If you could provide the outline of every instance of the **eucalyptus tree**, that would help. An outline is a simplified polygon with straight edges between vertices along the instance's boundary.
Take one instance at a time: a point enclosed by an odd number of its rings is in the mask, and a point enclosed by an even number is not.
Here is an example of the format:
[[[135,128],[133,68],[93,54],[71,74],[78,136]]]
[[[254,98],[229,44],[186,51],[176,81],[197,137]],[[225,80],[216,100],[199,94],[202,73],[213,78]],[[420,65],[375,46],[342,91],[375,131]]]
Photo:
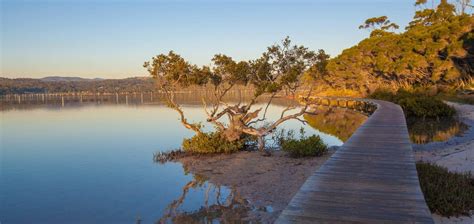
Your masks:
[[[399,29],[399,25],[390,21],[387,16],[382,16],[378,17],[373,17],[366,20],[365,20],[364,24],[360,25],[358,29],[370,29],[371,31],[371,36],[379,36],[385,34],[388,30],[395,29]]]
[[[258,59],[247,61],[236,61],[227,55],[218,54],[213,57],[211,66],[200,66],[192,65],[180,56],[172,51],[167,54],[161,54],[144,63],[144,66],[156,81],[158,87],[161,91],[168,106],[179,114],[181,122],[184,126],[198,134],[203,134],[201,123],[192,123],[188,121],[182,108],[174,98],[176,91],[191,86],[205,86],[213,90],[212,99],[202,99],[203,109],[207,116],[206,122],[212,124],[217,132],[229,142],[238,141],[248,135],[258,138],[259,150],[264,150],[265,146],[264,138],[284,122],[293,119],[306,122],[300,118],[303,114],[308,113],[309,105],[308,97],[313,89],[303,90],[300,78],[311,67],[317,64],[321,60],[326,58],[321,56],[321,51],[317,53],[303,46],[291,45],[291,40],[287,37],[279,44],[271,45]],[[295,99],[299,93],[304,96],[301,100],[302,104],[300,108],[289,106],[283,109],[277,120],[270,121],[267,116],[268,107],[276,96],[284,93]],[[242,100],[236,103],[225,102],[224,98],[237,85],[253,87],[254,91],[253,96],[246,101]],[[257,104],[263,100],[266,104]],[[226,117],[228,122],[223,122]]]
[[[375,17],[368,20],[360,27],[377,30],[379,35],[373,35],[363,40],[353,47],[346,49],[338,56],[329,60],[324,81],[334,89],[347,88],[365,94],[381,87],[394,88],[394,89],[411,86],[428,86],[437,85],[457,87],[462,87],[471,82],[473,75],[472,48],[474,37],[474,16],[466,14],[456,15],[456,6],[445,0],[441,0],[435,7],[431,7],[428,0],[417,0],[415,4],[417,9],[413,19],[402,33],[385,32],[382,27],[389,24],[386,17]]]
[[[387,16],[381,16],[379,17],[373,17],[366,20],[363,24],[359,26],[359,29],[371,29],[375,30],[376,29],[385,30],[394,29],[398,29],[399,27],[397,24],[393,23],[389,20]]]

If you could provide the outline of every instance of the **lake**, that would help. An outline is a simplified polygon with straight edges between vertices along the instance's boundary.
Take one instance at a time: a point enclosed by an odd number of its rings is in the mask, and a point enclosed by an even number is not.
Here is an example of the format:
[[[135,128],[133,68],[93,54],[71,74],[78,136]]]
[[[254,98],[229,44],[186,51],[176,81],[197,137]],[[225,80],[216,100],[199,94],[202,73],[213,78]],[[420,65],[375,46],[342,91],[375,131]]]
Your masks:
[[[23,96],[19,98],[2,98],[1,104],[0,197],[0,220],[1,224],[16,223],[153,223],[159,220],[170,221],[172,217],[194,214],[194,219],[219,221],[219,216],[196,216],[205,207],[210,207],[222,212],[235,213],[242,212],[244,216],[246,211],[239,208],[253,209],[250,201],[235,198],[232,188],[224,186],[217,186],[200,177],[185,172],[180,163],[172,163],[160,164],[153,161],[154,153],[178,148],[184,137],[190,137],[194,134],[182,126],[175,111],[170,110],[157,101],[158,97],[138,95],[112,96],[87,98],[51,96],[45,99],[40,96]],[[198,100],[183,100],[183,107],[190,120],[204,121],[205,115]],[[305,126],[306,133],[320,135],[328,146],[343,144],[341,140],[333,135],[321,132],[309,126]],[[270,107],[270,117],[277,117],[287,100],[281,99]],[[282,126],[287,129],[300,129],[301,123],[297,121],[289,121]],[[236,206],[228,201],[240,201],[242,205]]]

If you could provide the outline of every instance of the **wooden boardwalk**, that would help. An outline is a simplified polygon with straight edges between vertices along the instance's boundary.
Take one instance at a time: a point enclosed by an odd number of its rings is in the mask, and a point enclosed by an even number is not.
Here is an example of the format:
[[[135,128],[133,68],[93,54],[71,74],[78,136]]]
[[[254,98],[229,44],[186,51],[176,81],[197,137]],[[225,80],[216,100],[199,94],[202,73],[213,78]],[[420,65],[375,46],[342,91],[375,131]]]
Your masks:
[[[398,105],[389,102],[374,100],[369,101],[377,105],[377,109],[369,118],[348,140],[340,149],[336,152],[316,171],[309,177],[277,219],[276,223],[434,223],[420,188],[414,158],[403,111]]]

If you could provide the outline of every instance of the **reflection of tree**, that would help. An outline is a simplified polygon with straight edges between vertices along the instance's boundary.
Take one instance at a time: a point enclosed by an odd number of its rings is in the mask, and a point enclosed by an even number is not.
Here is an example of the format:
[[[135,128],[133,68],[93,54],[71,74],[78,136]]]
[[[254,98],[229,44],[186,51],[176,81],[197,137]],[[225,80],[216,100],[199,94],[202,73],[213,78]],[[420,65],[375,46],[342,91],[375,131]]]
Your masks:
[[[323,132],[329,134],[333,135],[337,137],[343,141],[346,141],[357,129],[360,125],[364,123],[367,117],[359,113],[346,109],[342,109],[329,107],[323,107],[318,107],[315,115],[305,115],[304,117],[310,126]]]
[[[229,194],[226,198],[221,198],[223,186],[214,185],[206,181],[205,177],[198,175],[192,175],[194,176],[193,180],[187,183],[184,187],[180,197],[169,204],[163,216],[157,223],[211,223],[217,220],[224,223],[240,221],[245,216],[249,209],[248,202],[242,198],[235,188],[232,188]],[[201,187],[206,187],[204,205],[196,211],[188,212],[181,212],[177,209],[183,204],[190,189],[203,188]],[[209,205],[211,191],[215,192],[215,204]]]
[[[411,141],[417,144],[425,144],[429,142],[436,142],[445,141],[453,137],[461,134],[468,129],[467,125],[459,121],[454,118],[446,118],[442,119],[408,119],[407,122],[409,132]]]

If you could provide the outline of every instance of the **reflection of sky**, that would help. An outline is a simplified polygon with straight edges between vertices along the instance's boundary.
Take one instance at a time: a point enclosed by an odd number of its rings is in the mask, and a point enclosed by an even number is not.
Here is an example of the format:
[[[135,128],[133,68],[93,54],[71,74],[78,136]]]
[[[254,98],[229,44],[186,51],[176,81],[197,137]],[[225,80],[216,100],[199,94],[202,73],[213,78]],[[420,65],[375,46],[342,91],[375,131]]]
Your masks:
[[[144,221],[157,220],[167,205],[181,194],[182,187],[193,178],[183,175],[181,165],[173,163],[158,165],[152,161],[154,152],[177,148],[184,137],[189,137],[194,134],[180,125],[177,113],[162,106],[92,106],[56,109],[12,110],[1,112],[1,151],[0,212],[3,223],[21,223],[33,220],[49,222],[69,222],[73,220],[79,223],[125,221],[133,222],[137,216],[141,216]],[[205,117],[201,107],[189,107],[184,110],[191,121],[202,121]],[[323,135],[323,139],[330,145],[342,143],[334,137]],[[302,125],[297,121],[286,122],[284,128],[298,128]],[[280,111],[269,110],[269,117],[279,116]],[[307,127],[308,134],[319,133]],[[193,198],[198,198],[203,196],[192,196],[190,200],[198,200]],[[202,201],[196,203],[196,209]]]

